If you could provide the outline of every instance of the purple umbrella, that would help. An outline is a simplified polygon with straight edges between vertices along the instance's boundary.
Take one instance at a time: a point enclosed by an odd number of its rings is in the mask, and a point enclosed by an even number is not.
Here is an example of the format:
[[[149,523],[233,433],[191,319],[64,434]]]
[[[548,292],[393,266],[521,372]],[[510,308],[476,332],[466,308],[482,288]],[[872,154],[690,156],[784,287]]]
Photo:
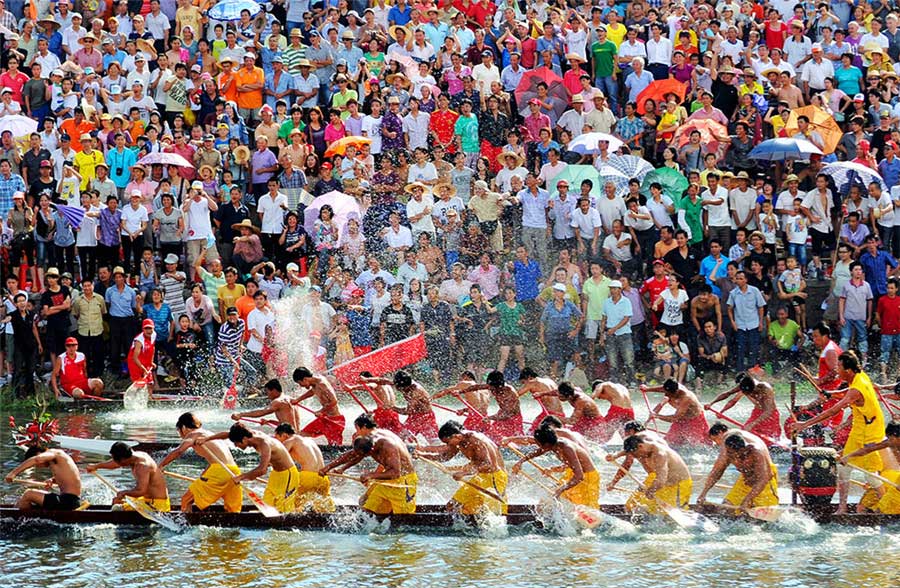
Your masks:
[[[326,205],[330,205],[334,212],[334,221],[342,234],[349,219],[355,218],[359,221],[362,217],[358,203],[354,197],[336,191],[332,191],[314,199],[304,211],[304,227],[309,235],[314,235],[315,231],[315,222],[319,217],[319,211],[322,206]]]
[[[167,165],[172,165],[182,167],[194,167],[194,165],[182,156],[176,153],[164,152],[156,152],[146,155],[137,162],[145,165],[152,165],[156,164]]]
[[[78,229],[80,226],[85,216],[86,212],[83,208],[59,204],[55,206],[59,212],[68,222],[73,228]]]

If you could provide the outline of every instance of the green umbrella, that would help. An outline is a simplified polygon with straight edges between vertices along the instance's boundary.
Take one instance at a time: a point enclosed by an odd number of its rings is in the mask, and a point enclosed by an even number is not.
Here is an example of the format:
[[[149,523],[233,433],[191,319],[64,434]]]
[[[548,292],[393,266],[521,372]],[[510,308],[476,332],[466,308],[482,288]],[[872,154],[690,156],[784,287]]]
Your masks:
[[[564,170],[554,177],[551,181],[551,185],[546,187],[551,197],[555,197],[558,192],[556,185],[561,180],[566,180],[569,185],[569,194],[577,196],[581,193],[581,182],[586,179],[590,179],[593,184],[590,195],[596,199],[602,196],[603,190],[603,181],[600,177],[598,170],[591,165],[568,165]]]
[[[684,191],[688,188],[689,182],[681,173],[674,169],[667,167],[662,167],[653,170],[646,175],[642,181],[640,192],[650,199],[650,185],[656,182],[660,184],[664,193],[670,197],[675,203],[679,202],[682,197]]]

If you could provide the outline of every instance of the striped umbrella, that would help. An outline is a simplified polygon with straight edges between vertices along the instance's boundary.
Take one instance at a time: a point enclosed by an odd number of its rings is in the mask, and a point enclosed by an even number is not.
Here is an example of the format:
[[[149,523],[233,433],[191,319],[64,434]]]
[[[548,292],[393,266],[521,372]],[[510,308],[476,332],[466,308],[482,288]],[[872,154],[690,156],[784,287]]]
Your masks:
[[[78,229],[80,226],[85,216],[86,212],[83,208],[59,204],[55,206],[60,213],[68,222],[73,228]]]
[[[651,163],[640,157],[631,155],[611,156],[606,163],[606,165],[620,172],[629,178],[633,177],[642,180],[649,172],[653,171],[654,167]]]

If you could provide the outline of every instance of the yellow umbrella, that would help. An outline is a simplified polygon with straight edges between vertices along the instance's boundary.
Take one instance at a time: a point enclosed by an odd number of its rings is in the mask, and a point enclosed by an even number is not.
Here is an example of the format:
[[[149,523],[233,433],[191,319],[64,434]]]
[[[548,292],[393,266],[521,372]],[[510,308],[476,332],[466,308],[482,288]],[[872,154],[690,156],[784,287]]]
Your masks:
[[[345,154],[347,146],[352,145],[358,147],[364,144],[371,144],[371,139],[366,137],[358,136],[348,136],[337,140],[332,143],[325,152],[325,157],[331,157],[335,155],[339,155],[343,156]]]
[[[793,137],[798,131],[798,125],[797,120],[799,116],[805,116],[810,120],[809,128],[814,131],[818,132],[822,137],[824,144],[822,150],[824,154],[828,154],[833,153],[841,138],[843,133],[832,115],[816,106],[811,105],[792,110],[785,125],[786,137]]]

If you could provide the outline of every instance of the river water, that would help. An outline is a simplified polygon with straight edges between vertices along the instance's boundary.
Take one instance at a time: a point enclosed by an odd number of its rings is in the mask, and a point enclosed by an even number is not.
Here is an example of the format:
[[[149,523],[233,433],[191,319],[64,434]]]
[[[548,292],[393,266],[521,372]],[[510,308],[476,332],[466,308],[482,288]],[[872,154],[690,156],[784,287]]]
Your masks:
[[[0,585],[18,588],[57,587],[278,587],[373,586],[429,588],[564,586],[683,587],[715,587],[739,584],[748,587],[900,587],[900,527],[871,529],[819,526],[801,517],[775,524],[723,523],[718,533],[706,535],[681,530],[661,520],[642,525],[636,535],[614,536],[598,527],[595,531],[579,531],[562,519],[548,532],[508,528],[495,519],[480,528],[437,533],[429,530],[394,529],[365,520],[349,521],[334,531],[272,531],[193,528],[179,534],[155,528],[4,526],[0,544]],[[180,409],[151,409],[136,416],[122,412],[60,415],[61,433],[86,437],[175,439],[173,424]],[[419,504],[443,504],[457,486],[443,474],[420,467]],[[535,503],[546,497],[526,481],[513,477],[509,492],[511,503]],[[716,455],[703,450],[686,454],[698,490]],[[8,472],[21,458],[8,442],[9,432],[5,417],[0,425],[0,468]],[[338,503],[354,503],[362,488],[350,481],[334,480],[333,491]],[[108,503],[112,494],[90,476],[85,478],[84,498],[96,504]],[[207,428],[222,430],[230,424],[225,412],[207,408],[197,412]],[[195,459],[178,460],[172,470],[196,476],[203,465]],[[0,503],[10,503],[22,488],[0,483]],[[186,485],[181,481],[169,481],[172,500],[176,505]],[[111,477],[120,488],[130,486],[130,476],[118,470]],[[603,492],[604,503],[622,502],[627,494]],[[787,502],[786,464],[781,465],[782,500]],[[256,455],[238,456],[242,466],[255,463]],[[604,462],[600,471],[607,481],[614,471]],[[80,456],[86,464],[100,456]],[[526,417],[538,410],[529,402]],[[722,481],[732,482],[735,473],[729,472]],[[723,491],[713,491],[711,499],[721,497]],[[626,479],[619,486],[634,488]]]

